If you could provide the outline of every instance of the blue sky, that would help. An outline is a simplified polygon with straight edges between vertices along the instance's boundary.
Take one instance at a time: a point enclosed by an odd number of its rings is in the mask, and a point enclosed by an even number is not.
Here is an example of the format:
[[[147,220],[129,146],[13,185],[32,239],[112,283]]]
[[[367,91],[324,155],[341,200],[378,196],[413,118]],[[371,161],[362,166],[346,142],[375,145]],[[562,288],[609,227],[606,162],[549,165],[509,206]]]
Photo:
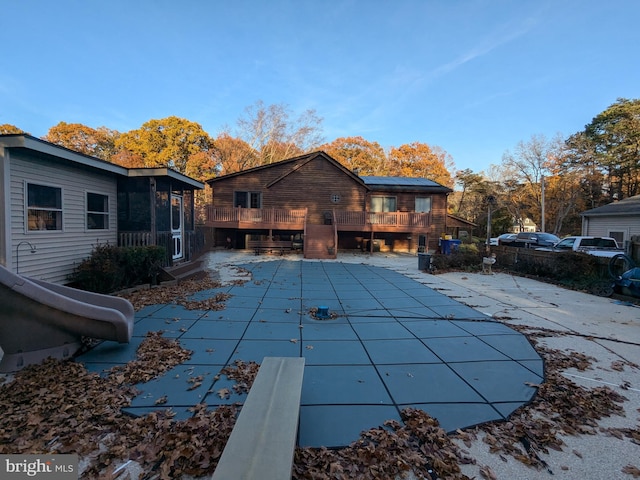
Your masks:
[[[636,0],[246,0],[135,0],[0,0],[2,60],[0,71],[0,124],[9,123],[40,137],[59,121],[112,128],[123,132],[140,127],[145,121],[176,115],[199,123],[214,138],[226,126],[233,128],[246,107],[261,99],[266,104],[287,104],[295,114],[312,108],[322,117],[325,140],[358,135],[387,147],[418,141],[444,148],[453,158],[457,169],[469,168],[477,172],[499,163],[504,152],[535,135],[566,137],[578,131],[619,98],[640,98],[640,1]]]

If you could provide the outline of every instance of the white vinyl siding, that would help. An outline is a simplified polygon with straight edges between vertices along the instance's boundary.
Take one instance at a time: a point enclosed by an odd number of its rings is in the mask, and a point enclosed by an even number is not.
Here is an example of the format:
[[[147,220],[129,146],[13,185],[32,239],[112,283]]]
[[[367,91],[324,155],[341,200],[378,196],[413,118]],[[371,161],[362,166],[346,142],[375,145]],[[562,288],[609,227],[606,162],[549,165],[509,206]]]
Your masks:
[[[109,198],[110,208],[114,209],[117,196],[117,181],[113,174],[74,168],[64,163],[60,163],[12,151],[10,161],[11,229],[12,243],[10,257],[14,266],[19,255],[20,274],[62,284],[66,283],[75,265],[90,255],[95,244],[117,244],[117,215],[113,214],[109,215],[107,229],[87,229],[87,206],[86,195],[88,191],[99,192]],[[30,230],[28,224],[27,185],[31,183],[41,185],[49,185],[61,189],[62,213],[63,222],[62,230]],[[21,242],[29,242],[37,248],[33,254],[25,243],[17,252],[17,247]]]

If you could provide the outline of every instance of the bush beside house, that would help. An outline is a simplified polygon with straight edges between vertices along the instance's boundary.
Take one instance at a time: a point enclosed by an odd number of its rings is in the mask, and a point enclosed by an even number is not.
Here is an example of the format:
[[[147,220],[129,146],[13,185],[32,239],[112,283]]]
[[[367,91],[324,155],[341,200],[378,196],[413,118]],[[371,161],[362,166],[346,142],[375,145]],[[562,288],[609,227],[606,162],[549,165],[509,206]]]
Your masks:
[[[72,286],[85,290],[98,293],[110,293],[137,285],[154,283],[165,255],[165,249],[157,246],[135,247],[119,247],[106,244],[95,246],[91,256],[75,267],[69,278]]]

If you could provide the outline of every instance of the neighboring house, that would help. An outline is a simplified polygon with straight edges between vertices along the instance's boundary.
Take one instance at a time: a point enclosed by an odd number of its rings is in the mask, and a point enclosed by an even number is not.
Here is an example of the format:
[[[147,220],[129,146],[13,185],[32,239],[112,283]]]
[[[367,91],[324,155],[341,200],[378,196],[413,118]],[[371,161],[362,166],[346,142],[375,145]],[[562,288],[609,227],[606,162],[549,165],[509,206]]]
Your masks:
[[[634,236],[640,236],[640,194],[596,208],[582,212],[582,236],[604,236],[614,238],[620,246],[628,250],[629,243]]]
[[[465,219],[461,217],[450,214],[448,214],[447,219],[446,233],[450,235],[455,239],[459,239],[465,241],[470,239],[474,230],[478,225]]]
[[[511,233],[529,232],[527,233],[539,231],[538,230],[537,226],[534,221],[529,218],[521,219],[523,218],[519,218],[514,221],[512,226]]]
[[[417,251],[420,246],[433,249],[437,248],[439,235],[446,231],[447,213],[447,196],[452,190],[430,180],[419,178],[359,176],[347,169],[323,151],[309,154],[212,179],[207,182],[213,190],[212,204],[208,206],[207,225],[215,228],[216,245],[223,245],[228,238],[235,248],[258,248],[262,246],[291,246],[291,239],[303,236],[304,257],[309,258],[335,258],[339,249],[360,249],[372,251]]]
[[[91,254],[93,247],[99,244],[142,245],[161,245],[167,248],[167,266],[176,261],[189,259],[196,242],[194,219],[194,190],[204,188],[203,184],[167,168],[129,169],[55,145],[28,135],[0,135],[0,179],[2,202],[0,210],[0,263],[15,272],[51,282],[64,284],[76,265]]]

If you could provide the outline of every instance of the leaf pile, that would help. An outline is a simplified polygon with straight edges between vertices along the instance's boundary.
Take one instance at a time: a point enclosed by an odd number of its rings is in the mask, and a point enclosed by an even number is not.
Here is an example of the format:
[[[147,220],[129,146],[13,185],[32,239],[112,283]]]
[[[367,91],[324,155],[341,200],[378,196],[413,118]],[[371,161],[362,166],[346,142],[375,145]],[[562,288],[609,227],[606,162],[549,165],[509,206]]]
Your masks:
[[[203,403],[192,407],[193,416],[187,420],[175,421],[173,411],[157,412],[133,419],[120,410],[129,405],[136,392],[130,383],[148,380],[188,357],[190,353],[179,348],[175,342],[167,343],[156,334],[151,334],[138,348],[138,359],[122,369],[113,369],[106,378],[87,371],[82,364],[68,361],[48,360],[39,365],[31,365],[16,373],[12,382],[0,386],[0,454],[55,453],[76,453],[86,466],[81,473],[81,478],[93,479],[116,478],[117,464],[127,460],[137,461],[145,472],[157,472],[161,478],[179,478],[184,475],[206,475],[214,471],[237,417],[238,406],[222,406],[210,412]]]
[[[177,340],[162,337],[162,332],[155,332],[151,331],[147,333],[145,340],[140,345],[136,351],[136,359],[125,364],[112,367],[109,371],[109,376],[118,383],[134,384],[147,382],[159,376],[179,364],[191,358],[193,352],[182,348]]]
[[[147,474],[144,478],[154,478],[154,472],[162,479],[180,478],[186,475],[201,476],[213,473],[221,456],[238,414],[238,407],[233,405],[220,406],[212,411],[207,409],[206,404],[199,404],[192,408],[193,416],[187,420],[173,421],[171,412],[154,412],[132,420],[125,418],[118,428],[101,437],[102,448],[92,454],[90,467],[83,473],[83,478],[99,479],[108,478],[117,478],[113,475],[117,468],[116,461],[131,460],[138,462]]]
[[[208,275],[202,278],[195,278],[184,280],[178,283],[157,286],[120,295],[132,303],[136,312],[146,306],[162,304],[176,304],[184,306],[187,310],[220,310],[225,308],[224,303],[230,296],[227,294],[219,292],[209,298],[201,300],[191,300],[190,297],[195,293],[218,288],[222,285]]]
[[[346,448],[331,450],[324,448],[299,448],[295,451],[293,474],[293,480],[348,480],[390,479],[407,475],[410,471],[419,478],[434,480],[438,478],[452,480],[468,480],[467,476],[461,473],[459,465],[463,463],[473,463],[472,459],[466,457],[434,419],[425,412],[417,409],[407,408],[402,411],[404,426],[395,421],[386,421],[383,427],[374,428],[362,433],[359,439]]]
[[[58,451],[62,453],[71,452],[85,455],[97,449],[99,444],[98,438],[105,432],[118,427],[121,422],[120,408],[128,406],[135,393],[132,387],[119,384],[109,378],[101,378],[98,374],[89,372],[79,363],[48,360],[41,364],[28,366],[15,375],[13,382],[0,386],[0,453],[41,453]]]
[[[238,394],[247,394],[249,391],[257,375],[260,365],[255,362],[251,361],[247,363],[240,360],[235,360],[235,366],[227,366],[222,369],[216,379],[222,374],[226,375],[228,379],[237,381],[232,388]]]

